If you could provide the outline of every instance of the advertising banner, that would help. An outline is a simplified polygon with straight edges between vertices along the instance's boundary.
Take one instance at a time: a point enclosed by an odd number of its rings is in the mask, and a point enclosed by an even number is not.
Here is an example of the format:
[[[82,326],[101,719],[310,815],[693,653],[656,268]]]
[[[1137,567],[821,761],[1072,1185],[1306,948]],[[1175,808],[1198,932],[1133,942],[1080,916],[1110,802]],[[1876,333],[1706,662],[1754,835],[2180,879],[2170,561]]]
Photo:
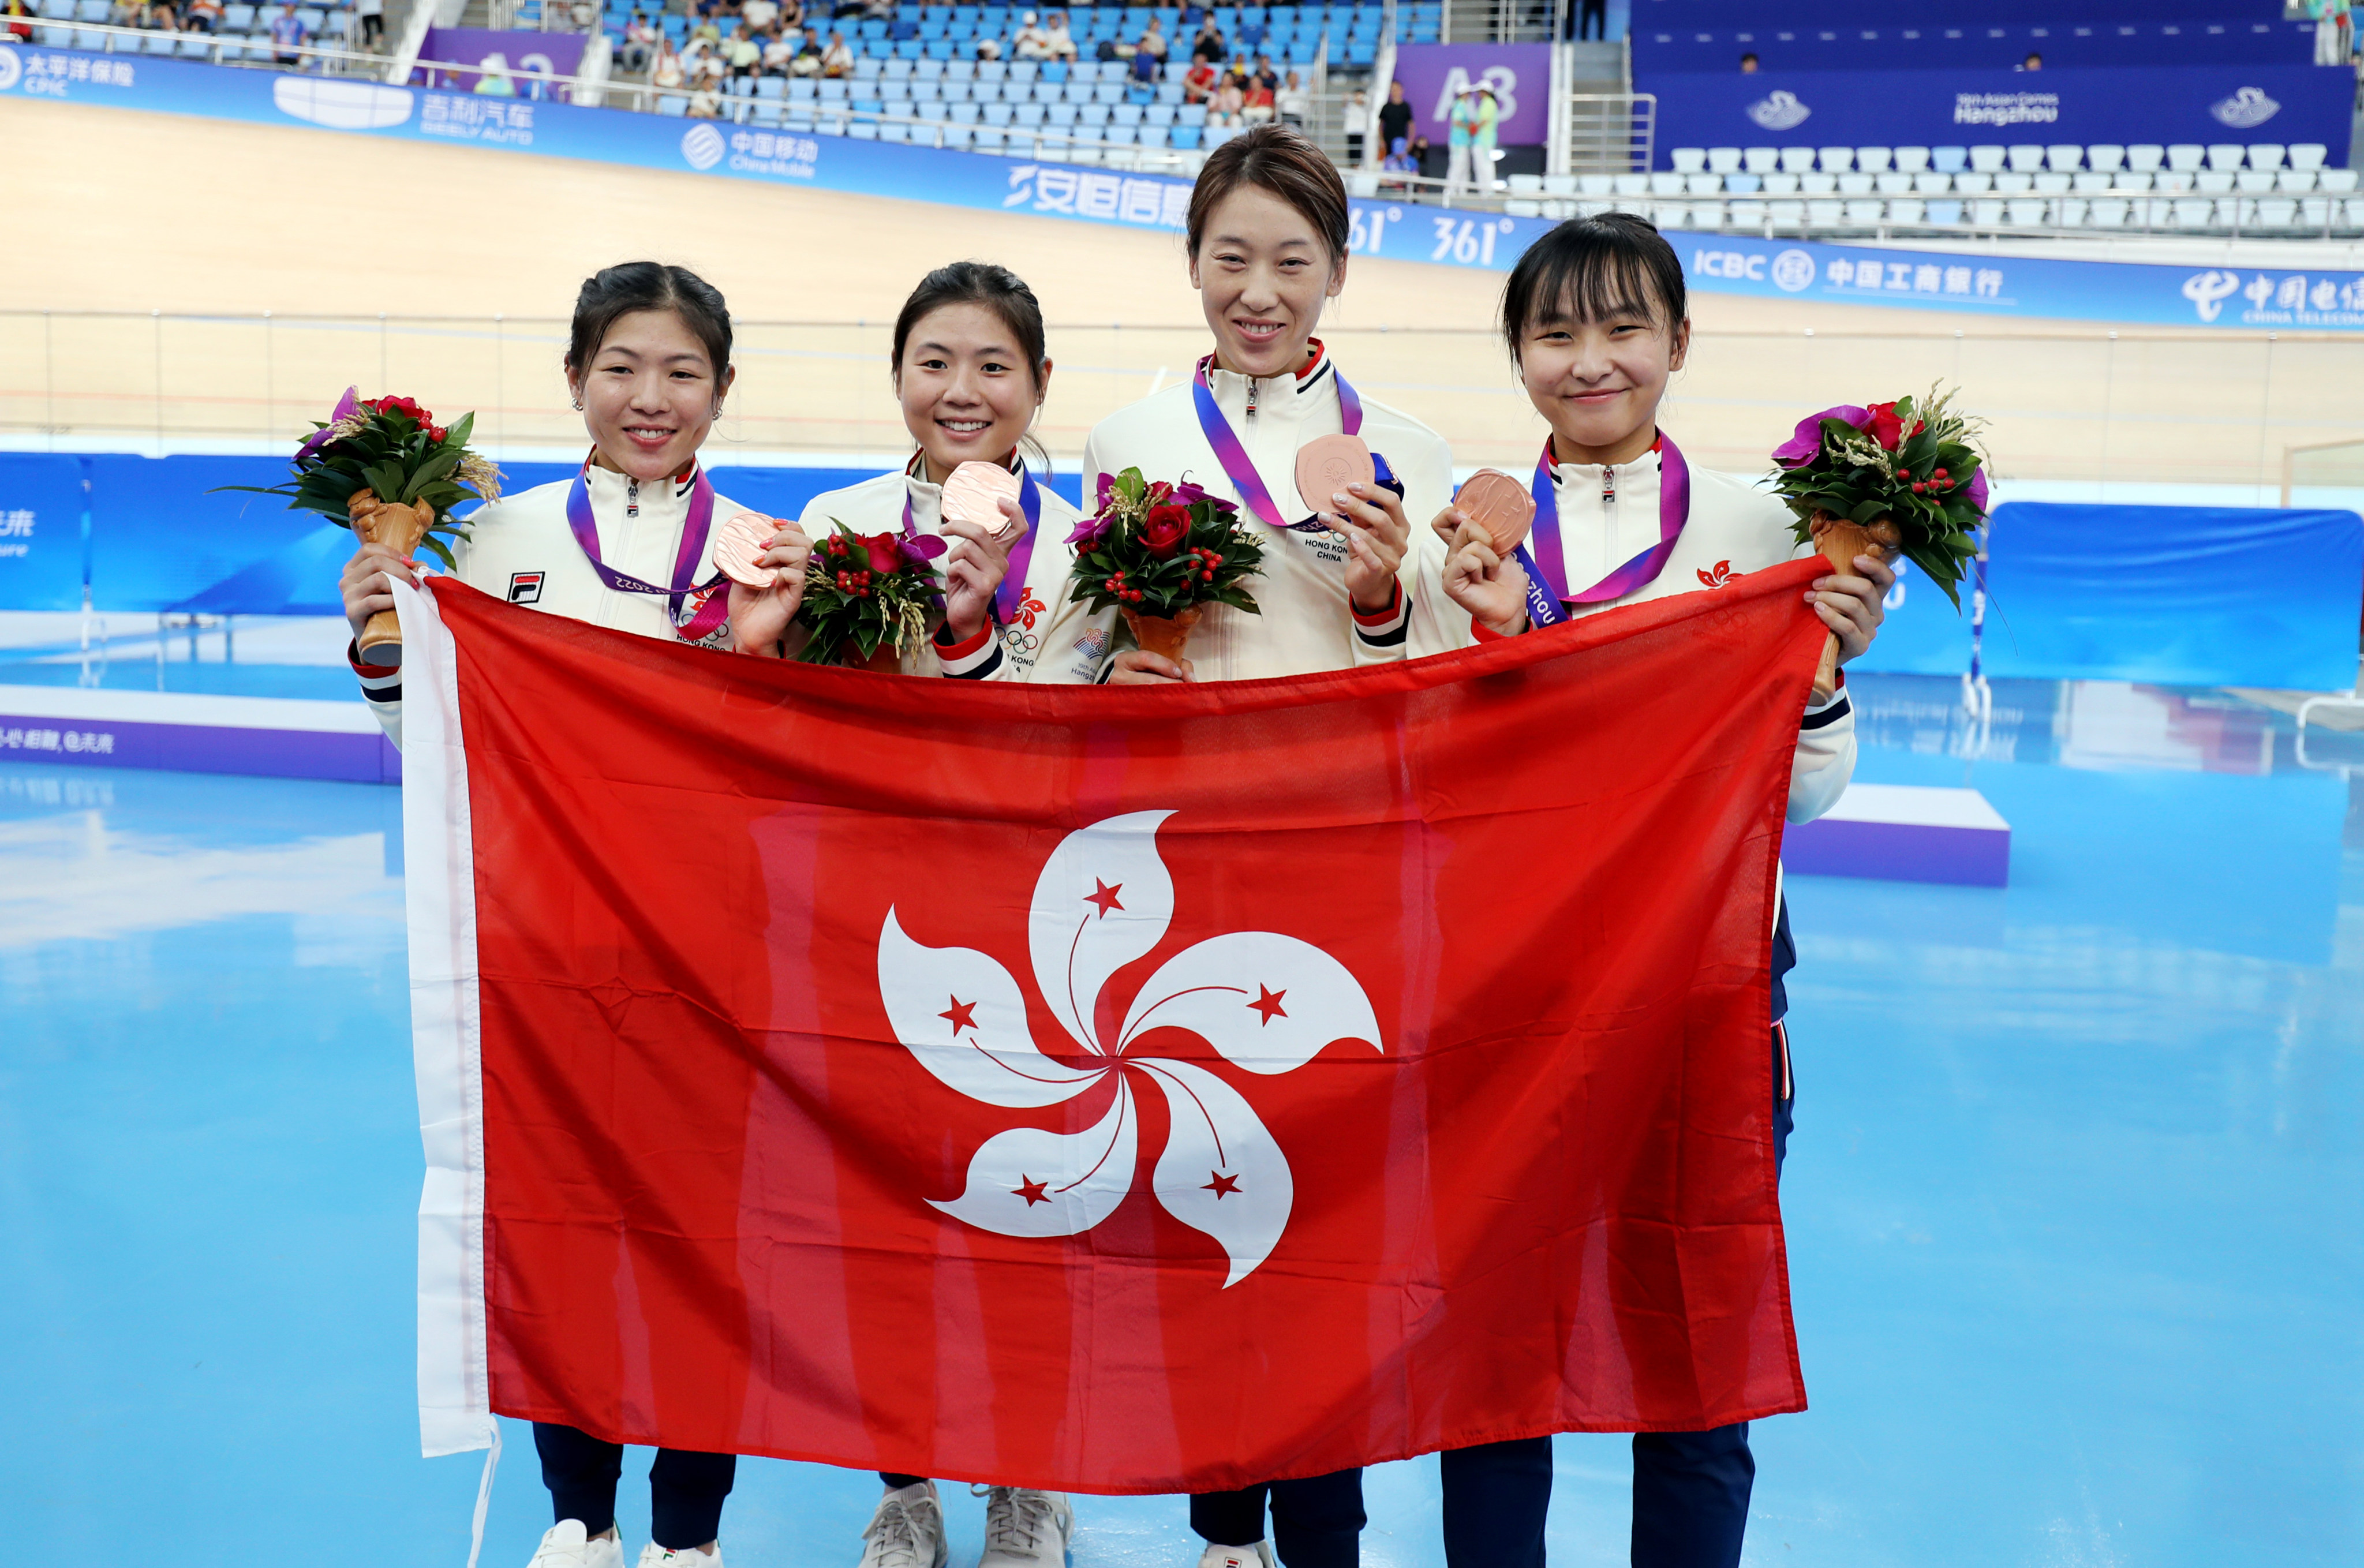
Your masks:
[[[1406,45],[1398,48],[1394,79],[1404,83],[1406,101],[1414,108],[1416,128],[1436,146],[1446,146],[1453,101],[1465,90],[1482,83],[1492,88],[1500,115],[1496,139],[1501,147],[1542,145],[1548,138],[1550,45],[1542,44],[1473,43]]]
[[[0,454],[0,611],[71,611],[81,609],[84,580],[83,517],[84,506],[84,459],[66,455]]]
[[[563,85],[531,81],[534,76],[578,76],[585,40],[584,35],[431,27],[427,33],[413,82],[464,92],[477,92],[481,81],[509,82],[515,96],[566,98],[570,90]],[[432,70],[437,63],[475,67],[473,71]]]
[[[2349,145],[2353,74],[2301,64],[2243,63],[2112,69],[1824,72],[1767,70],[1752,73],[1654,73],[1637,70],[1635,87],[1657,97],[1656,144],[1662,162],[1676,147],[1871,145],[2320,143],[2329,148],[2332,164],[2345,164]]]
[[[1106,168],[546,103],[228,68],[144,56],[123,57],[35,48],[0,50],[0,94],[484,147],[1176,233],[1184,228],[1191,184],[1179,178]],[[2230,328],[2364,331],[2364,272],[2106,262],[2010,257],[1982,246],[1975,254],[1682,233],[1678,203],[1651,203],[1697,287],[1707,292],[1831,298],[1945,312]],[[1504,272],[1555,220],[1446,210],[1373,198],[1352,202],[1348,249],[1354,254]],[[2018,127],[2006,139],[2043,139]],[[1783,139],[1811,139],[1811,123]]]

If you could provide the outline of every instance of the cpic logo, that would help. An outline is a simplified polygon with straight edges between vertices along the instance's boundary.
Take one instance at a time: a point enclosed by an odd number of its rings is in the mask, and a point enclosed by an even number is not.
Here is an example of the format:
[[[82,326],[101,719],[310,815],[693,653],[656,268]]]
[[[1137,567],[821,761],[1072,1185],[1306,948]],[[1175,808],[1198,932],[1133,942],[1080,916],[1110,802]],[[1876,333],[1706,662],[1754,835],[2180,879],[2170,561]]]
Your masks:
[[[2281,106],[2258,87],[2245,86],[2232,96],[2213,105],[2210,109],[2211,116],[2228,128],[2239,129],[2254,128],[2275,116]]]
[[[686,161],[695,170],[703,171],[712,168],[725,158],[727,148],[722,135],[712,125],[701,124],[692,128],[681,139],[681,151]]]
[[[1776,90],[1763,99],[1747,106],[1745,112],[1750,120],[1764,129],[1778,131],[1790,129],[1804,122],[1813,112],[1787,90]]]
[[[1781,290],[1792,293],[1801,292],[1812,284],[1816,275],[1816,266],[1812,255],[1795,248],[1782,250],[1775,259],[1770,269],[1771,281]]]
[[[0,49],[0,91],[6,91],[15,88],[21,78],[22,67],[18,50],[13,48]]]

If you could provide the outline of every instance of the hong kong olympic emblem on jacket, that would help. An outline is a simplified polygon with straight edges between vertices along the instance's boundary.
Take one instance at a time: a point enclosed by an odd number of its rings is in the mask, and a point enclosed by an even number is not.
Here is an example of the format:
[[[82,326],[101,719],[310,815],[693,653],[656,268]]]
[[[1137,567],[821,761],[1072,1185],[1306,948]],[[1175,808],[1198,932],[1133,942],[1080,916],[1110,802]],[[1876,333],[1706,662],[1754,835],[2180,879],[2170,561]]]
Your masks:
[[[1296,938],[1263,930],[1221,934],[1186,949],[1160,966],[1130,1003],[1112,1040],[1095,1028],[1096,1004],[1108,979],[1157,947],[1173,919],[1174,887],[1155,841],[1165,810],[1113,816],[1068,834],[1043,867],[1031,900],[1028,940],[1038,993],[1087,1062],[1074,1066],[1045,1054],[1032,1040],[1021,986],[999,962],[975,949],[923,947],[909,937],[890,907],[876,950],[881,998],[898,1040],[946,1086],[987,1105],[1023,1110],[1064,1103],[1110,1079],[1115,1096],[1095,1126],[1071,1135],[1022,1126],[990,1136],[971,1156],[962,1195],[931,1206],[972,1226],[1010,1237],[1078,1235],[1109,1218],[1131,1195],[1138,1156],[1135,1075],[1163,1091],[1171,1127],[1150,1181],[1154,1198],[1172,1217],[1216,1240],[1230,1258],[1225,1287],[1242,1281],[1273,1252],[1294,1204],[1288,1160],[1248,1100],[1225,1079],[1192,1062],[1127,1053],[1144,1031],[1173,1027],[1197,1034],[1234,1068],[1267,1076],[1297,1069],[1333,1041],[1351,1039],[1384,1051],[1373,1008],[1359,981],[1326,951]]]

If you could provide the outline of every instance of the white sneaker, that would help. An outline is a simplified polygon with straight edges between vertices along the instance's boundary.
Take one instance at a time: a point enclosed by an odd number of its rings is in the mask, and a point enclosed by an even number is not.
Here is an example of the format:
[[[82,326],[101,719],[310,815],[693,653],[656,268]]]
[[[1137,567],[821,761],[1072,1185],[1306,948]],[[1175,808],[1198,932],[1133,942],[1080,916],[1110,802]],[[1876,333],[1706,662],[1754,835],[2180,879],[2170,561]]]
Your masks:
[[[943,1568],[948,1555],[939,1498],[932,1480],[885,1493],[864,1536],[866,1543],[859,1568]]]
[[[1250,1547],[1236,1547],[1210,1543],[1205,1548],[1199,1563],[1199,1568],[1275,1568],[1275,1560],[1267,1540]]]
[[[984,1551],[977,1568],[1037,1568],[1041,1565],[1065,1565],[1074,1528],[1073,1507],[1065,1494],[997,1485],[971,1490],[987,1497]]]
[[[693,1547],[678,1550],[663,1549],[652,1540],[645,1545],[638,1562],[638,1568],[722,1568],[722,1556],[718,1543],[713,1552],[708,1553]],[[617,1558],[620,1568],[620,1551]]]
[[[623,1568],[620,1544],[614,1537],[605,1534],[595,1540],[587,1539],[584,1524],[577,1519],[562,1520],[546,1531],[528,1568]]]

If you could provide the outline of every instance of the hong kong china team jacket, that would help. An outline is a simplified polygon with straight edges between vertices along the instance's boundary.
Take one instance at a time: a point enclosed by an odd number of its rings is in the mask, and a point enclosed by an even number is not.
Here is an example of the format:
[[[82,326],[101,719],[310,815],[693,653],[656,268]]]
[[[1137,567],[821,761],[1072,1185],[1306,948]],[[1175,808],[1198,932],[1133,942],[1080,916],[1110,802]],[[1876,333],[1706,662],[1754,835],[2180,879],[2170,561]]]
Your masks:
[[[1716,591],[1737,576],[1812,553],[1793,539],[1790,513],[1779,500],[1747,479],[1691,466],[1689,518],[1667,562],[1655,579],[1618,600],[1570,607],[1570,615],[1582,616],[1682,593]],[[1660,456],[1653,450],[1634,462],[1616,465],[1560,464],[1553,472],[1564,561],[1571,590],[1580,591],[1660,542]],[[1851,778],[1857,751],[1852,705],[1843,686],[1828,703],[1808,708],[1801,720],[1787,814],[1792,824],[1812,821],[1834,806]]]
[[[466,519],[469,537],[452,545],[458,580],[507,602],[647,637],[676,639],[664,597],[610,590],[601,580],[574,536],[565,513],[572,480],[535,487],[481,508]],[[642,482],[596,465],[585,465],[587,489],[602,558],[612,570],[652,584],[670,585],[694,487],[695,467],[669,479]],[[401,744],[401,672],[353,662],[365,698],[390,740]],[[718,494],[711,517],[715,528],[748,508]],[[729,648],[729,628],[722,624],[703,639],[702,646]],[[715,575],[710,561],[697,574],[701,583]]]
[[[1434,562],[1424,574],[1418,562],[1442,551],[1428,526],[1453,494],[1451,456],[1444,438],[1407,415],[1365,397],[1361,437],[1405,486],[1403,508],[1413,530],[1395,602],[1375,617],[1355,611],[1345,585],[1346,545],[1329,530],[1285,531],[1256,521],[1243,502],[1240,515],[1263,536],[1264,570],[1245,584],[1260,613],[1210,606],[1188,646],[1195,679],[1204,682],[1280,677],[1392,661],[1467,643],[1469,617],[1441,595],[1415,593],[1419,579],[1438,580]],[[1258,379],[1212,371],[1215,400],[1285,519],[1295,524],[1307,516],[1295,482],[1296,454],[1305,440],[1343,431],[1343,414],[1334,369],[1324,352],[1303,373]],[[1199,426],[1190,384],[1185,380],[1102,420],[1087,439],[1082,470],[1086,500],[1090,502],[1098,475],[1137,467],[1149,481],[1192,482],[1228,500],[1242,499]],[[1034,554],[1026,597],[1049,606],[1038,658],[1028,672],[1009,671],[1004,677],[1074,683],[1101,678],[1110,651],[1132,645],[1113,607],[1095,614],[1070,592],[1071,550],[1047,537]]]

